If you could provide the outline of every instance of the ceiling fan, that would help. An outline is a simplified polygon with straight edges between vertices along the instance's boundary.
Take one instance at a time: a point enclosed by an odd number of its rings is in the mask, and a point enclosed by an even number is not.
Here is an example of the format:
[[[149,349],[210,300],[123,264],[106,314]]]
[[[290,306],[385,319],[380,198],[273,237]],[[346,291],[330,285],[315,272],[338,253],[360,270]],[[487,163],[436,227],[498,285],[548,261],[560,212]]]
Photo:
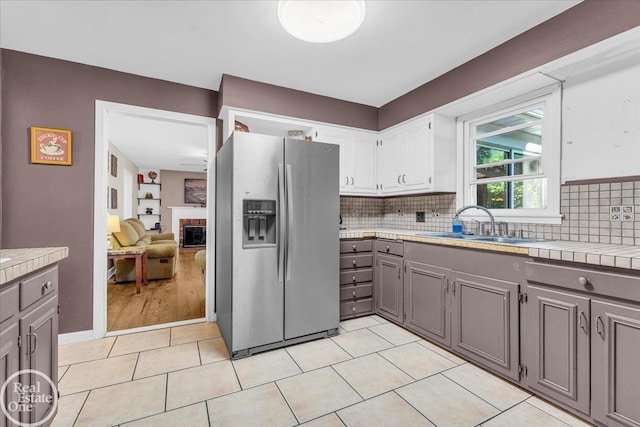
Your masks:
[[[180,165],[185,166],[201,166],[203,165],[199,163],[195,164],[192,164],[180,163]],[[203,159],[204,163],[204,167],[203,172],[206,171],[207,171],[208,167],[207,163],[208,161],[207,159]]]

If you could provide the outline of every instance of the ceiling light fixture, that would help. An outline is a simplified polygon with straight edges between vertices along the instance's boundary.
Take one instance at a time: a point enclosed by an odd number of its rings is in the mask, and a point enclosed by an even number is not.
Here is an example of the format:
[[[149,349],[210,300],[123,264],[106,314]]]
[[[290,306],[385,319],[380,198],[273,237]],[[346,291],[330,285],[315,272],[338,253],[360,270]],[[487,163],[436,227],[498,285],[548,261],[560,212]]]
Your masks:
[[[288,33],[301,40],[313,43],[328,43],[343,39],[354,33],[363,22],[365,14],[365,0],[279,0],[278,5],[278,15],[280,23]]]

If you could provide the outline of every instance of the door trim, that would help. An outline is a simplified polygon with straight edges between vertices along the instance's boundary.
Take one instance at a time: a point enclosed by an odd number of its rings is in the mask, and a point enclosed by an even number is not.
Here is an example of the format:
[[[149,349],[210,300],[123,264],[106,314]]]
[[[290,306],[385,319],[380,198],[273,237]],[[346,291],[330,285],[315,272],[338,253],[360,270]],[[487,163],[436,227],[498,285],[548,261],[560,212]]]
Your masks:
[[[95,148],[94,171],[94,216],[93,220],[94,228],[93,287],[93,338],[103,338],[107,332],[107,312],[106,308],[107,298],[107,260],[106,231],[107,217],[106,190],[108,173],[107,166],[107,156],[109,136],[109,116],[114,115],[125,115],[150,118],[189,124],[203,125],[207,127],[208,145],[207,196],[209,201],[206,215],[208,224],[215,224],[215,165],[216,143],[216,118],[168,111],[111,102],[96,100],[95,107]],[[205,310],[207,321],[215,321],[215,260],[214,255],[215,227],[207,227],[207,257],[206,262],[208,266],[206,275]],[[119,333],[131,333],[127,329]]]

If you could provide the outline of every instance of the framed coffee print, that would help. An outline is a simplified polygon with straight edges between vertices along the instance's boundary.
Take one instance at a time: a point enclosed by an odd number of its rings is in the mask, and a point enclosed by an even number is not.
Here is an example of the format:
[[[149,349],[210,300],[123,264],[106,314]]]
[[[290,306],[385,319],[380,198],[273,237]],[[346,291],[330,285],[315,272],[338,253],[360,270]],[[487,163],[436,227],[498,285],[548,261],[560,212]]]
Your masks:
[[[72,165],[72,151],[71,130],[36,127],[31,127],[31,164],[38,164],[61,165]]]

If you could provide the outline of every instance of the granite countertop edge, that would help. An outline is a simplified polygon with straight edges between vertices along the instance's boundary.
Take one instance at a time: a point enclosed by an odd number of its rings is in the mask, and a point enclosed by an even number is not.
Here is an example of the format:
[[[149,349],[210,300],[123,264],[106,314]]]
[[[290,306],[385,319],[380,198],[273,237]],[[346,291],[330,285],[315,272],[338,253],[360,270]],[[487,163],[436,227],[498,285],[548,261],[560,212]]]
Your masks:
[[[61,261],[69,256],[69,247],[47,247],[45,248],[34,248],[4,249],[0,250],[0,258],[11,258],[7,261],[0,263],[0,285],[7,283],[29,274],[34,271]]]
[[[361,229],[346,229],[338,231],[341,239],[374,237],[435,244],[493,251],[498,252],[526,255],[535,258],[574,262],[595,265],[628,269],[640,271],[640,246],[555,240],[539,242],[512,244],[500,244],[466,240],[420,236],[425,231],[417,230],[389,229],[365,228]]]

